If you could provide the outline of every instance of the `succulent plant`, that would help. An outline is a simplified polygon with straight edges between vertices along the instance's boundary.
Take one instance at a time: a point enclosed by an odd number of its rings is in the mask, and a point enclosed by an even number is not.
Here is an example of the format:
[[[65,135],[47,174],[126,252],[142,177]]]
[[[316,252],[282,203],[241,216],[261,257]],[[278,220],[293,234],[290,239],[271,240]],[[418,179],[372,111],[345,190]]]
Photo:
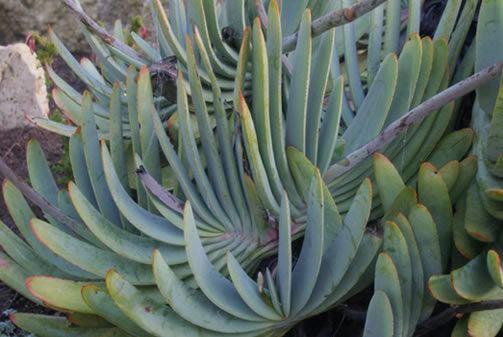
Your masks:
[[[302,215],[303,202],[295,189],[288,165],[287,146],[296,147],[318,166],[342,212],[346,212],[357,187],[370,172],[370,158],[351,173],[332,164],[350,157],[351,153],[378,135],[381,131],[408,111],[447,87],[460,52],[459,48],[468,32],[467,26],[454,26],[451,18],[458,14],[455,7],[446,12],[433,42],[429,37],[421,39],[417,36],[419,13],[415,5],[409,7],[410,17],[406,32],[413,34],[400,52],[400,61],[391,55],[385,57],[381,65],[381,55],[399,51],[401,25],[395,17],[385,26],[383,16],[384,4],[362,18],[314,39],[310,22],[332,9],[351,5],[351,1],[330,1],[311,6],[312,14],[304,13],[303,35],[284,36],[292,32],[284,21],[302,23],[302,6],[291,13],[272,8],[269,16],[262,13],[262,25],[252,17],[259,10],[250,2],[228,2],[194,1],[186,6],[180,1],[172,1],[168,15],[158,1],[152,1],[152,10],[158,33],[158,45],[168,59],[148,58],[145,44],[133,34],[141,51],[131,51],[137,59],[144,55],[143,63],[133,62],[118,51],[114,44],[108,45],[85,29],[86,34],[96,54],[107,52],[98,59],[103,74],[97,83],[89,61],[83,59],[80,66],[53,32],[52,37],[61,55],[85,83],[96,98],[92,108],[102,138],[109,139],[109,104],[113,81],[120,81],[121,110],[128,111],[128,118],[124,117],[123,136],[130,138],[135,153],[143,157],[138,126],[128,121],[138,119],[133,84],[136,73],[132,68],[148,67],[156,83],[161,81],[162,91],[154,90],[154,103],[162,122],[167,121],[169,133],[175,144],[178,140],[180,120],[174,89],[178,71],[184,72],[186,91],[190,94],[189,107],[192,124],[200,125],[194,105],[198,101],[199,109],[207,111],[210,128],[216,127],[218,116],[240,109],[239,94],[252,101],[251,114],[259,145],[258,149],[269,185],[264,177],[257,177],[260,168],[255,166],[252,175],[268,211],[278,214],[281,191],[286,189],[294,206],[293,214]],[[411,179],[417,171],[420,162],[424,161],[446,131],[454,113],[447,108],[408,130],[406,134],[380,150],[407,170],[406,179]],[[58,87],[53,94],[58,105],[76,125],[80,125],[79,112],[82,98],[49,68],[49,73]],[[221,27],[230,27],[241,38],[248,38],[261,47],[259,54],[253,56],[256,66],[239,59],[238,52],[231,49],[218,33]],[[187,22],[193,23],[197,32],[189,27],[188,33],[195,41],[199,53],[205,53],[207,57],[197,57],[192,65],[186,34],[180,27],[188,26]],[[53,122],[38,119],[37,124],[68,136],[75,132],[75,127],[58,125]],[[122,66],[122,76],[107,78],[113,72],[108,63],[113,61],[132,64],[129,70]],[[281,44],[291,46],[292,36],[296,36],[303,52],[283,54]],[[395,16],[399,15],[399,1],[389,1],[387,11]],[[196,81],[189,76],[190,67],[199,74],[200,88],[194,88]],[[357,52],[369,56],[360,65],[368,70],[361,75]],[[221,126],[223,133],[236,133],[236,127],[227,122],[228,126]],[[231,68],[236,80],[225,78],[223,69]],[[225,19],[225,13],[243,13],[241,18]],[[208,158],[209,144],[203,140],[200,147]],[[252,32],[241,23],[236,26],[236,22],[250,22],[254,27]],[[80,5],[69,0],[70,7],[79,13]],[[223,13],[221,24],[216,18],[217,7]],[[366,40],[357,40],[370,31],[370,21],[373,29]],[[196,125],[194,135],[199,143],[201,135]],[[232,191],[232,197],[242,203],[244,199]],[[339,65],[339,56],[345,56],[344,68]],[[342,81],[341,73],[347,79],[349,92]],[[358,51],[357,46],[362,41],[368,46]],[[214,97],[219,97],[223,104],[213,104]],[[192,97],[192,90],[202,93],[199,97]],[[265,20],[270,29],[264,34]],[[464,16],[473,16],[473,11],[467,11]],[[251,79],[262,75],[253,85]],[[150,172],[159,180],[159,172]],[[238,186],[234,176],[231,186]],[[176,180],[166,174],[165,180]],[[128,78],[131,89],[125,88]],[[227,159],[231,155],[227,145]],[[453,34],[448,46],[446,40]],[[119,36],[113,41],[120,44]],[[375,7],[378,2],[369,2]],[[323,21],[323,16],[314,23]],[[325,115],[330,117],[325,124]]]
[[[458,199],[468,188],[475,174],[473,167],[476,162],[475,157],[469,157],[462,161],[451,161],[438,169],[431,163],[422,163],[417,179],[417,188],[406,186],[399,173],[387,158],[378,154],[373,161],[377,187],[386,213],[381,220],[383,231],[383,248],[377,260],[375,268],[374,294],[368,308],[364,336],[411,336],[415,334],[417,324],[430,316],[435,306],[435,301],[427,289],[428,281],[446,269],[447,264],[452,257],[453,201]]]
[[[54,99],[71,122],[69,126],[38,118],[35,124],[70,138],[69,151],[75,181],[60,191],[39,145],[33,140],[27,147],[29,177],[32,189],[10,174],[3,186],[4,200],[24,240],[0,222],[0,244],[6,252],[0,254],[0,279],[33,301],[70,314],[68,319],[15,313],[11,319],[20,327],[39,336],[283,336],[298,322],[332,308],[369,286],[375,273],[376,291],[369,310],[368,327],[381,316],[394,322],[394,327],[383,335],[411,336],[417,323],[431,315],[434,302],[423,289],[429,276],[449,272],[453,227],[451,203],[461,200],[475,173],[475,157],[465,158],[474,137],[472,129],[451,131],[459,108],[452,100],[459,96],[456,87],[443,92],[450,84],[471,75],[471,52],[456,69],[459,57],[478,1],[466,1],[462,13],[454,0],[445,11],[434,38],[419,38],[420,2],[409,1],[407,23],[401,24],[401,1],[295,1],[169,1],[167,12],[159,0],[150,2],[157,35],[157,48],[131,32],[135,47],[128,46],[119,22],[113,37],[88,17],[77,1],[67,0],[66,5],[77,15],[98,63],[75,59],[53,31],[50,35],[57,51],[89,89],[81,96],[48,67],[48,72],[55,84]],[[467,82],[472,89],[501,72],[501,66],[487,70]],[[22,193],[42,208],[43,216],[37,218]],[[399,267],[401,280],[382,273]],[[292,249],[293,240],[304,239],[300,251]],[[429,232],[420,232],[416,221],[425,221]],[[420,205],[412,187],[417,181]],[[380,150],[386,157],[371,158]],[[376,220],[378,230],[366,225]],[[421,253],[420,260],[405,261]],[[374,312],[382,306],[392,311]]]
[[[477,135],[472,151],[473,155],[478,157],[476,177],[468,190],[457,203],[454,218],[454,244],[459,256],[451,274],[435,276],[430,280],[429,285],[434,297],[443,302],[453,305],[460,305],[475,302],[503,299],[501,276],[501,225],[503,218],[501,211],[501,173],[498,165],[502,151],[499,141],[502,135],[499,121],[503,108],[501,103],[503,86],[501,81],[495,80],[478,90],[472,114],[472,126]],[[497,1],[483,1],[480,10],[477,29],[477,37],[470,51],[470,66],[477,70],[490,63],[500,61],[503,57],[503,51],[500,47],[492,49],[492,42],[495,37],[503,35],[503,24],[499,21],[503,14],[503,5]],[[490,336],[496,335],[503,324],[503,310],[483,310],[465,316],[458,321],[455,330],[456,336],[463,336],[467,334],[478,336],[482,334]]]

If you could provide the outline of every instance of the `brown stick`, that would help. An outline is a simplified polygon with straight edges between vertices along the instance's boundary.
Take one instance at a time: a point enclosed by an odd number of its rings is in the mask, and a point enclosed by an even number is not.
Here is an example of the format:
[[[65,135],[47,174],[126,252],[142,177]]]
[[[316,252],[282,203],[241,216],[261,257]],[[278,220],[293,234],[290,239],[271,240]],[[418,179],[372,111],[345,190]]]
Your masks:
[[[99,37],[106,43],[112,46],[123,53],[141,63],[145,63],[137,53],[134,49],[118,40],[103,28],[80,8],[73,0],[63,0],[66,6],[74,15],[78,20],[93,32]]]
[[[77,221],[69,217],[65,214],[58,208],[52,204],[46,199],[34,190],[12,171],[12,169],[6,164],[4,160],[0,156],[0,172],[5,178],[9,180],[21,191],[23,195],[46,213],[67,226],[74,231],[81,226]]]
[[[267,13],[264,6],[263,2],[260,0],[256,0],[255,2],[255,6],[262,24],[263,28],[266,29],[268,25],[268,18]]]
[[[177,198],[167,190],[152,177],[146,170],[143,166],[140,166],[136,172],[145,187],[155,196],[168,207],[180,214],[183,214],[183,202]]]
[[[362,161],[375,153],[383,146],[388,144],[399,135],[403,133],[411,125],[421,121],[430,114],[450,102],[478,88],[482,85],[489,81],[497,79],[501,74],[503,70],[503,62],[499,62],[484,69],[477,73],[439,93],[421,104],[391,124],[375,138],[365,145],[356,150],[340,161],[329,168],[324,176],[324,180],[328,183],[350,170]]]
[[[458,314],[463,314],[475,312],[482,311],[494,310],[503,308],[503,300],[489,300],[480,302],[472,303],[456,306],[452,306],[440,313],[435,316],[431,317],[419,325],[415,337],[420,337],[425,335],[437,328],[446,324]]]
[[[312,24],[312,36],[315,37],[335,27],[349,23],[371,11],[386,1],[387,0],[363,0],[350,7],[334,11],[323,16],[315,20]],[[283,39],[283,52],[286,53],[295,49],[298,37],[298,32],[297,32]]]

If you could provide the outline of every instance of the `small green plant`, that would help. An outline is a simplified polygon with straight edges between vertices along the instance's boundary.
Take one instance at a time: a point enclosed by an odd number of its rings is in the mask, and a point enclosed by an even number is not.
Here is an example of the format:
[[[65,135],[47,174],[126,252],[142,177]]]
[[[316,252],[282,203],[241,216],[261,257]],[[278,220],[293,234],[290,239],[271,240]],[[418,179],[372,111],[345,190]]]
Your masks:
[[[63,144],[62,157],[58,162],[50,166],[57,178],[57,182],[59,186],[65,186],[72,180],[73,176],[71,164],[70,160],[69,143],[68,138],[64,137],[62,139]],[[49,117],[52,121],[59,123],[65,123],[66,119],[62,112],[58,109],[54,109],[51,113]]]
[[[134,16],[131,21],[129,34],[127,34],[128,38],[128,44],[130,45],[134,45],[135,43],[134,39],[131,35],[131,33],[135,33],[137,34],[144,39],[146,39],[148,33],[146,30],[144,19],[142,16]]]
[[[47,37],[37,32],[34,31],[29,33],[27,39],[27,43],[30,47],[36,54],[39,61],[42,65],[49,64],[49,65],[53,63],[54,59],[58,54],[57,50],[51,40]]]

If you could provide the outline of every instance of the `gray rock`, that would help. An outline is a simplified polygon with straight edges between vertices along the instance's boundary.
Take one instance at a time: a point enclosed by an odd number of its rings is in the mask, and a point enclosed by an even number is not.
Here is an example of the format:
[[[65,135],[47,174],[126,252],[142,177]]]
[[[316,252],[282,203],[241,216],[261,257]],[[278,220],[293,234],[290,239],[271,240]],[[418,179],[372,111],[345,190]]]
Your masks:
[[[20,43],[4,47],[0,46],[0,130],[7,130],[28,125],[32,117],[47,117],[49,109],[44,71],[36,57],[31,51],[26,44]]]
[[[68,47],[74,51],[86,49],[88,48],[83,36],[80,31],[74,17],[68,13],[62,0],[0,0],[0,45],[6,45],[11,43],[24,41],[27,34],[31,31],[38,31],[45,34],[51,25]],[[144,9],[146,1],[138,0],[123,0],[119,1],[111,0],[79,0],[87,13],[92,17],[106,24],[107,28],[112,28],[114,20],[121,19],[125,24],[135,15],[146,13]]]

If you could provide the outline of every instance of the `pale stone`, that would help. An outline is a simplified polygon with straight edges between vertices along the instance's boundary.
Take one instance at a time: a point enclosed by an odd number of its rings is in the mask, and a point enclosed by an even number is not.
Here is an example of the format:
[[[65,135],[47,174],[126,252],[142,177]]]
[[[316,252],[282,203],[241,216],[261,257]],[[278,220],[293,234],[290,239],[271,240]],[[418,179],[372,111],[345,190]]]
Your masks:
[[[44,70],[35,56],[31,51],[26,44],[20,43],[4,47],[0,46],[0,130],[6,130],[30,124],[30,119],[34,117],[47,117],[49,110]]]

